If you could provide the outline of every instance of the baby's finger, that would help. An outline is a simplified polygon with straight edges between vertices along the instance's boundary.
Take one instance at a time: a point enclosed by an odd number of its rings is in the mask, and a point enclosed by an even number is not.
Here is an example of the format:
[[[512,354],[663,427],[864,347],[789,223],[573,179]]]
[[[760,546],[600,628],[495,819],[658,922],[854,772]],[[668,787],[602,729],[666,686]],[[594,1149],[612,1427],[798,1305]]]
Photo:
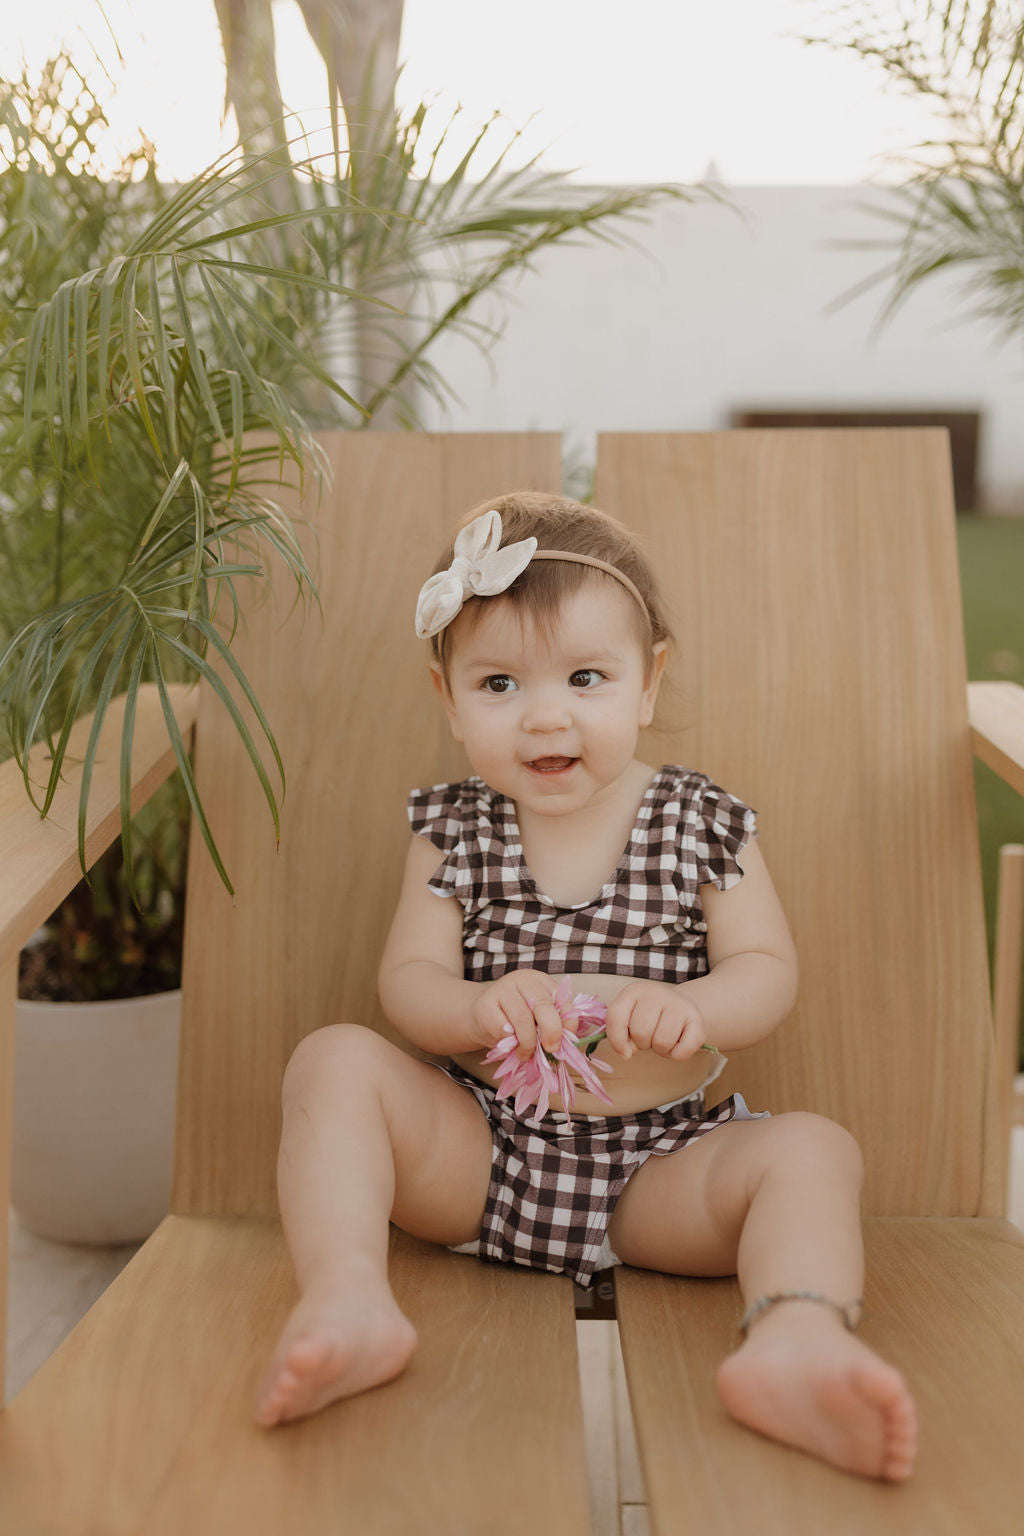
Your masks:
[[[689,1017],[684,1023],[678,1042],[671,1052],[672,1058],[676,1060],[685,1060],[694,1055],[704,1043],[705,1034],[703,1022]]]
[[[542,1044],[546,1050],[553,1052],[558,1046],[561,1040],[563,1027],[560,1013],[550,1000],[540,1000],[534,1005],[533,1014]]]
[[[651,1037],[651,1048],[659,1055],[668,1057],[680,1046],[684,1037],[684,1031],[678,1019],[662,1014],[656,1024]]]
[[[619,995],[607,1009],[605,1024],[607,1041],[618,1054],[628,1059],[634,1054],[634,1048],[630,1040],[630,1020],[634,1003],[624,993]]]
[[[655,1030],[661,1016],[660,1006],[652,1003],[649,997],[638,997],[629,1017],[629,1039],[636,1050],[651,1050]]]
[[[517,1052],[520,1059],[525,1060],[534,1053],[537,1037],[536,1027],[532,1010],[524,999],[517,992],[504,999],[502,1005],[505,1016],[512,1025],[519,1041]]]

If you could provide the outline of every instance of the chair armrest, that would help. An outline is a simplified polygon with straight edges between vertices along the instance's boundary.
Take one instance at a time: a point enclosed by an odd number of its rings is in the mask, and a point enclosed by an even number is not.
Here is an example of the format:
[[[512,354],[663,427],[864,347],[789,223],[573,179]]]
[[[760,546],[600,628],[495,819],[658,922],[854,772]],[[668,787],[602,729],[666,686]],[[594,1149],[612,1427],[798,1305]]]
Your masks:
[[[1012,682],[987,682],[972,682],[968,686],[968,705],[974,753],[1020,794],[1024,797],[1024,687]]]
[[[71,732],[63,777],[45,821],[27,797],[21,769],[14,758],[0,765],[0,973],[15,962],[22,947],[82,878],[77,841],[78,805],[82,762],[91,728],[91,715],[77,722]],[[90,789],[85,842],[87,863],[90,867],[120,834],[120,741],[125,699],[111,700],[101,734]],[[132,812],[138,811],[177,766],[155,683],[139,689],[132,753]],[[198,709],[199,689],[180,683],[167,688],[182,735],[188,741]],[[30,756],[33,782],[44,787],[49,774],[46,743],[40,743]]]

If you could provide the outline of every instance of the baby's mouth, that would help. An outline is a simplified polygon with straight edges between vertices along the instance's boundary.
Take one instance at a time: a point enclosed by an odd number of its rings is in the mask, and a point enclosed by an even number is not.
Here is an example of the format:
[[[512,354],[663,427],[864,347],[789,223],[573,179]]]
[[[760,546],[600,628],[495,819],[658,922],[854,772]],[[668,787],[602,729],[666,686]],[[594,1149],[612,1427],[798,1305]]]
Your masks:
[[[564,771],[573,765],[578,759],[573,757],[563,756],[545,756],[527,762],[527,766],[533,771],[545,774],[554,774]]]

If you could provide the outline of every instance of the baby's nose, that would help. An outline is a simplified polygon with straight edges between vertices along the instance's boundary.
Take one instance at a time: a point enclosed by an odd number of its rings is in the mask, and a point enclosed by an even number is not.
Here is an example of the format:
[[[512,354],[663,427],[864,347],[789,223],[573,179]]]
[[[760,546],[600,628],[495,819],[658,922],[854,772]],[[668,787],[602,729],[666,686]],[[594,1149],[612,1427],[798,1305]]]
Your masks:
[[[535,691],[526,702],[523,717],[524,728],[529,731],[543,731],[548,732],[566,727],[571,723],[571,711],[564,690],[547,689]]]

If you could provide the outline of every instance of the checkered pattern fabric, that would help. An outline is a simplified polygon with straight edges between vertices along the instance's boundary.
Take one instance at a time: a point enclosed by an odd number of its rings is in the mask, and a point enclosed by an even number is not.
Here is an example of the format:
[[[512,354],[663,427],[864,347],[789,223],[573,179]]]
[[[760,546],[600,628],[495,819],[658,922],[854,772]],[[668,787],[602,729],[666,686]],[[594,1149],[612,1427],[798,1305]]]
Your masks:
[[[670,764],[658,770],[643,799],[627,846],[613,875],[591,902],[561,908],[538,889],[525,862],[514,803],[474,776],[461,782],[412,791],[407,809],[413,831],[429,838],[445,855],[428,886],[442,896],[455,896],[463,910],[464,975],[472,981],[492,981],[511,969],[528,968],[551,974],[601,972],[679,983],[707,973],[706,933],[698,887],[710,883],[725,891],[743,876],[736,856],[756,830],[756,813],[701,774]]]
[[[513,1101],[497,1099],[494,1091],[451,1060],[445,1065],[430,1063],[473,1092],[492,1125],[492,1169],[477,1255],[484,1261],[510,1263],[569,1275],[584,1289],[589,1289],[600,1263],[602,1246],[614,1208],[630,1176],[652,1155],[668,1155],[730,1120],[756,1118],[736,1094],[706,1112],[702,1090],[668,1106],[620,1116],[571,1116],[571,1126],[549,1114],[542,1118],[515,1115]]]

